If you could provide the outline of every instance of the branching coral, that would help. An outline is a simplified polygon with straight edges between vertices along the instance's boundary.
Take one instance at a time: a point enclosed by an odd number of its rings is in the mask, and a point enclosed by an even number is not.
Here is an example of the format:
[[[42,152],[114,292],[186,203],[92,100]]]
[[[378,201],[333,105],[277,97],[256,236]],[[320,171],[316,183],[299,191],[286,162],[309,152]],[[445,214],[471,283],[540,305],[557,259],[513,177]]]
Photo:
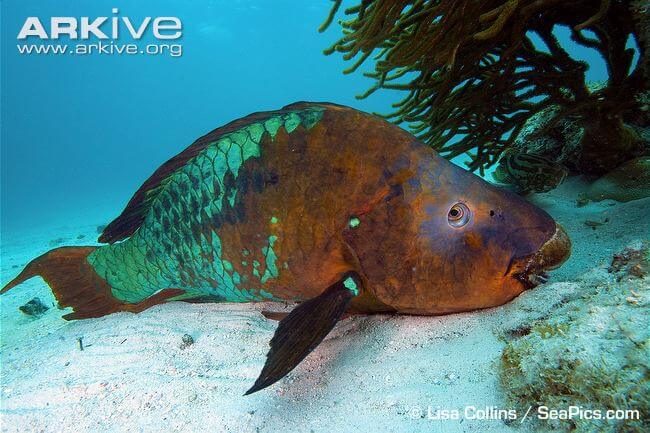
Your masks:
[[[637,108],[634,96],[648,86],[646,48],[641,42],[638,66],[631,72],[634,50],[625,47],[631,34],[638,42],[637,29],[646,27],[639,24],[639,8],[624,0],[363,0],[360,4],[344,11],[352,18],[341,23],[345,35],[325,53],[341,52],[346,60],[355,61],[344,73],[353,72],[370,57],[375,58],[374,71],[363,74],[375,80],[375,84],[359,98],[364,98],[379,89],[393,89],[407,91],[406,97],[394,105],[396,111],[385,116],[396,122],[407,122],[413,132],[449,159],[467,152],[471,155],[470,169],[482,171],[497,162],[503,151],[511,145],[528,118],[548,106],[557,106],[556,119],[575,117],[584,129],[581,171],[598,173],[606,171],[634,156],[640,143],[622,120]],[[585,81],[586,63],[572,58],[553,33],[555,25],[569,26],[573,42],[595,49],[603,56],[609,73],[609,83],[598,91],[590,92]],[[341,4],[341,0],[334,0],[334,6],[321,31],[331,24]],[[547,50],[535,45],[533,33],[547,46]]]

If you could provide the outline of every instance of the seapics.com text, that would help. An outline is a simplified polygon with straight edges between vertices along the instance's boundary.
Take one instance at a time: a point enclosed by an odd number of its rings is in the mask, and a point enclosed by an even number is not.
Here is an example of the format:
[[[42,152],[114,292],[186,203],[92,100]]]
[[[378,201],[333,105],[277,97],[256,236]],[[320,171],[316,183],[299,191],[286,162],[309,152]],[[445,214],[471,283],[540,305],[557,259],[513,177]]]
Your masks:
[[[90,55],[94,54],[105,55],[168,55],[174,57],[182,56],[183,49],[182,44],[175,42],[182,37],[182,21],[177,17],[145,17],[141,20],[132,19],[127,16],[119,16],[118,8],[112,8],[112,17],[52,17],[44,23],[37,17],[27,17],[16,38],[23,43],[16,44],[19,54],[36,55]],[[142,38],[148,36],[162,42],[143,44]],[[60,38],[65,38],[71,42],[61,43]]]

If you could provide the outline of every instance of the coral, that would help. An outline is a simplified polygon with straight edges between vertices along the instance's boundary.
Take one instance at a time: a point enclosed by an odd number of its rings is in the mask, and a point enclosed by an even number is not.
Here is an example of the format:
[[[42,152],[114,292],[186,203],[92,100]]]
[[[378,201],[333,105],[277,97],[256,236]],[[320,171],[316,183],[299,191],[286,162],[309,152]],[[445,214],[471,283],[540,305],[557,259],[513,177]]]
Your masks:
[[[524,126],[512,144],[511,148],[506,151],[499,161],[495,174],[505,165],[512,156],[532,155],[536,158],[542,158],[548,161],[548,167],[556,167],[556,170],[567,169],[570,176],[581,173],[585,159],[583,154],[582,141],[585,131],[578,121],[569,117],[554,120],[561,107],[553,105],[533,115],[525,122]],[[582,196],[583,205],[590,201],[597,201],[608,198],[624,201],[641,198],[650,194],[650,173],[645,162],[647,157],[629,161],[608,173]],[[646,155],[650,155],[650,141],[649,92],[637,94],[636,99],[640,110],[623,124],[639,138],[640,146],[635,153]],[[605,87],[606,82],[595,82],[588,85],[590,92],[599,91]],[[516,187],[521,181],[514,180],[506,183]],[[527,176],[523,181],[535,180],[533,176]],[[548,189],[555,186],[552,182],[547,182]]]
[[[646,241],[639,244],[627,247],[621,252],[614,255],[610,266],[607,272],[618,275],[617,280],[619,281],[625,277],[625,275],[630,275],[634,277],[641,278],[646,276],[650,267],[649,253],[650,247],[650,243]]]
[[[552,160],[568,169],[570,173],[575,174],[580,171],[577,163],[580,158],[580,145],[584,132],[575,120],[565,118],[558,121],[554,121],[560,109],[558,106],[550,106],[531,116],[526,122],[512,144],[512,148],[519,152],[536,154]]]
[[[612,199],[623,202],[639,199],[650,196],[650,156],[634,159],[620,166],[594,182],[586,192],[586,197],[593,201],[600,201],[606,199]]]
[[[627,269],[634,260],[648,261],[647,243],[637,243],[616,256],[613,261],[617,264],[622,256],[630,259],[623,264],[610,269],[610,279],[601,284],[592,285],[557,307],[551,314],[533,323],[523,332],[516,330],[506,335],[512,339],[503,350],[500,374],[500,382],[511,403],[524,411],[531,405],[536,412],[541,405],[553,409],[567,409],[573,405],[588,410],[601,410],[604,416],[606,410],[638,410],[639,418],[621,420],[587,419],[541,420],[536,417],[530,417],[538,423],[548,423],[545,427],[580,432],[643,432],[649,430],[650,399],[650,283],[644,276],[631,279],[620,279],[615,277],[628,273]]]
[[[464,153],[470,155],[469,169],[482,172],[498,161],[503,151],[510,148],[530,117],[552,106],[558,107],[549,113],[547,127],[552,128],[563,119],[574,120],[582,130],[579,172],[602,174],[637,155],[641,144],[638,135],[623,121],[640,108],[635,95],[648,89],[647,46],[647,19],[641,2],[601,0],[506,0],[469,1],[433,0],[365,0],[344,12],[353,18],[341,22],[344,35],[325,53],[341,52],[346,60],[355,62],[344,73],[351,73],[373,55],[374,72],[364,73],[376,82],[361,98],[379,89],[393,89],[407,92],[406,97],[394,105],[396,111],[385,116],[397,122],[406,122],[417,136],[449,159]],[[574,42],[597,50],[605,60],[609,75],[608,83],[600,89],[591,91],[585,81],[586,63],[572,58],[553,34],[554,25],[568,26]],[[640,54],[639,66],[630,71],[634,52],[625,46],[630,35],[638,42]],[[321,31],[330,25],[341,3],[335,0],[334,6]],[[544,50],[533,43],[532,33],[542,40],[549,50]]]

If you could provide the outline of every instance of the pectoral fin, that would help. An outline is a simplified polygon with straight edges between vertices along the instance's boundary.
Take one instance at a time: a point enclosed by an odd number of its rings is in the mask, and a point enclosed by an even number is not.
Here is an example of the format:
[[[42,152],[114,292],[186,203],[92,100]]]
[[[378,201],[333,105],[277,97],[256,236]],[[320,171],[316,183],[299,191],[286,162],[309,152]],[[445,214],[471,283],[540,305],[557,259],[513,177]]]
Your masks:
[[[278,381],[296,367],[325,337],[333,328],[343,315],[350,302],[359,292],[362,282],[356,273],[352,272],[345,275],[321,294],[300,304],[280,321],[273,337],[270,342],[270,347],[264,367],[254,385],[244,395],[250,394],[265,388]]]

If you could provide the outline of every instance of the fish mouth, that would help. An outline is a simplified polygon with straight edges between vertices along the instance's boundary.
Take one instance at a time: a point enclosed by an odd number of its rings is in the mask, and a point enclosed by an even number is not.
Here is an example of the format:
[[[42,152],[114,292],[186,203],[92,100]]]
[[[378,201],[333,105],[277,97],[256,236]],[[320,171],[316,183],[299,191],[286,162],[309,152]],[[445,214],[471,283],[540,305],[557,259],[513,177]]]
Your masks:
[[[548,281],[549,276],[546,271],[558,268],[569,258],[571,250],[571,242],[566,232],[560,225],[556,223],[556,229],[552,237],[545,242],[542,246],[536,253],[520,258],[513,259],[510,265],[507,273],[522,283],[525,289],[528,290],[533,288]]]

